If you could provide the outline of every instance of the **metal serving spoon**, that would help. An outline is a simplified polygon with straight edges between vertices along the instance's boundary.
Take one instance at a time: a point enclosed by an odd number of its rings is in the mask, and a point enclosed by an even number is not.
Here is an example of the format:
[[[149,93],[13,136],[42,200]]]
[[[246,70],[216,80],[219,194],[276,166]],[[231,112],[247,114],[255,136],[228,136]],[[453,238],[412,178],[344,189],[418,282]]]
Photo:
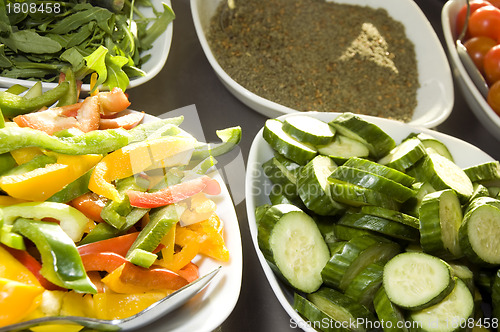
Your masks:
[[[0,328],[0,332],[15,331],[23,330],[32,327],[44,325],[59,324],[70,324],[83,326],[92,329],[102,331],[127,331],[137,329],[163,316],[181,306],[207,286],[214,277],[220,271],[221,265],[219,267],[202,277],[181,288],[133,316],[124,319],[108,320],[103,320],[91,318],[72,316],[61,316],[45,317],[15,324]]]
[[[456,42],[456,46],[458,55],[465,68],[473,82],[485,99],[487,98],[488,92],[488,86],[484,78],[481,73],[477,68],[474,63],[462,41],[465,36],[468,25],[470,14],[470,5],[469,0],[467,0],[467,6],[466,19],[464,25],[460,34]]]

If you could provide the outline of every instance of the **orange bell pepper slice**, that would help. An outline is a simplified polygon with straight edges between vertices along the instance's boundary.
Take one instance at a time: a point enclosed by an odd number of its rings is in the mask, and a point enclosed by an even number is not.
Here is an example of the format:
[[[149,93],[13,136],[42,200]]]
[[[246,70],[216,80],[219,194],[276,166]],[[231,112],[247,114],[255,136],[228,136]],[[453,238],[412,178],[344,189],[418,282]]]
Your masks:
[[[125,178],[141,172],[161,162],[165,166],[171,166],[183,164],[188,162],[196,142],[195,139],[187,137],[180,137],[166,136],[148,141],[139,142],[126,146],[111,153],[104,157],[96,166],[91,176],[89,183],[89,189],[94,192],[115,201],[120,200],[120,196],[112,181]]]
[[[140,312],[174,291],[158,291],[153,292],[130,294],[101,293],[94,295],[94,306],[97,319],[105,319],[109,320],[116,319],[121,319],[129,317]]]
[[[0,298],[2,299],[0,302],[0,327],[19,322],[24,317],[36,308],[39,304],[39,296],[44,291],[43,287],[31,284],[27,284],[4,278],[0,278]]]

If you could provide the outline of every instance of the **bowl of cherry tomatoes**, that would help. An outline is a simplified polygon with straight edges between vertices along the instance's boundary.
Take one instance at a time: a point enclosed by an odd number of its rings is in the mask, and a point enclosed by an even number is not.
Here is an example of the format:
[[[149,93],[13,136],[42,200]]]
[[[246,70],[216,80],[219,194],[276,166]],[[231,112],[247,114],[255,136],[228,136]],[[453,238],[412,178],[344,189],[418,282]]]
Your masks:
[[[449,0],[443,7],[441,16],[444,35],[451,64],[459,86],[468,104],[477,117],[486,128],[500,140],[500,0],[470,0],[470,14],[468,22],[466,20],[467,5],[465,0]],[[472,59],[484,78],[488,85],[488,94],[485,99],[471,79],[459,57],[456,46],[456,41],[459,37],[463,26],[467,24],[467,29],[462,41]]]

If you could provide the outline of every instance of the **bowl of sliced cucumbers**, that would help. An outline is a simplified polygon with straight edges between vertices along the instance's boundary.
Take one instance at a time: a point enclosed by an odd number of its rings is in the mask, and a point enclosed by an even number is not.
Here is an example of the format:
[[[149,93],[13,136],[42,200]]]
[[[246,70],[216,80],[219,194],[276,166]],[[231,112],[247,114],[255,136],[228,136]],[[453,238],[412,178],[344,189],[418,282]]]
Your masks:
[[[253,142],[249,155],[246,180],[246,198],[249,226],[255,248],[265,274],[276,296],[297,327],[310,331],[344,328],[365,331],[389,328],[449,331],[472,327],[497,330],[500,323],[500,163],[473,145],[439,132],[415,127],[390,120],[347,113],[309,113],[288,115],[268,120]]]

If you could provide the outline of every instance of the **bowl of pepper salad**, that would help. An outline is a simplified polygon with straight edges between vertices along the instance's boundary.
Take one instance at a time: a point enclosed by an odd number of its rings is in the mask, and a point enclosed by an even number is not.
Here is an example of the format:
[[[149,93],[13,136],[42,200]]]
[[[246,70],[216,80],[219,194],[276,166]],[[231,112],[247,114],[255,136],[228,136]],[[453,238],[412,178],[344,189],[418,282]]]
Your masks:
[[[232,149],[241,139],[241,128],[235,127],[219,131],[222,142],[216,145],[200,142],[181,128],[182,116],[161,119],[126,109],[131,104],[120,90],[96,93],[77,103],[74,95],[71,103],[60,95],[57,106],[51,106],[51,90],[39,94],[37,100],[46,100],[48,108],[32,112],[25,107],[33,106],[12,91],[0,91],[1,102],[9,106],[0,118],[0,222],[0,289],[3,312],[0,322],[0,330],[8,330],[17,323],[57,316],[73,316],[100,319],[113,326],[113,320],[132,316],[216,268],[222,266],[217,278],[199,294],[168,316],[169,308],[165,309],[164,317],[142,321],[152,332],[167,329],[174,331],[212,331],[225,320],[236,304],[241,283],[241,243],[238,224],[232,201],[222,179],[214,167],[217,156]]]
[[[191,0],[192,15],[199,40],[210,64],[227,89],[249,107],[269,117],[274,117],[299,111],[349,112],[389,118],[424,127],[433,127],[443,122],[451,112],[454,98],[451,73],[446,56],[437,36],[422,12],[413,1],[397,0],[378,2],[364,0],[348,1],[316,1],[302,0],[293,3],[279,0],[246,2],[235,0]]]

